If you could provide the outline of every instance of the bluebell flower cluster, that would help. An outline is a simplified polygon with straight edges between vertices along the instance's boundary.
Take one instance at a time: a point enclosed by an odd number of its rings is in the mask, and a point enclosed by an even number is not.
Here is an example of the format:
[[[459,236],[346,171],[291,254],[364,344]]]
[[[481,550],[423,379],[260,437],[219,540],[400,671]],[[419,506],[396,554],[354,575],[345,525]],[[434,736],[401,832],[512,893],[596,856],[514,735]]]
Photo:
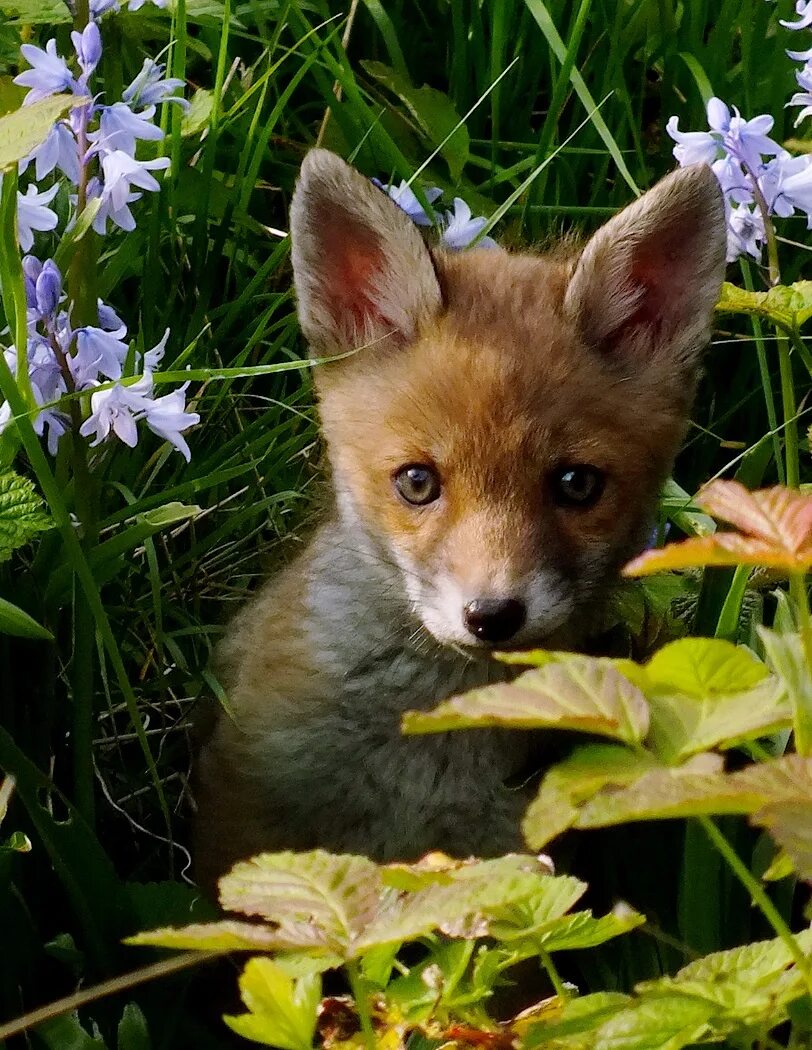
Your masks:
[[[373,183],[386,193],[412,220],[416,224],[423,227],[437,226],[440,234],[440,244],[449,249],[458,250],[468,247],[481,232],[488,220],[484,217],[473,217],[470,208],[464,200],[458,197],[454,197],[452,208],[434,216],[429,215],[405,180],[401,181],[400,185],[386,184],[374,178]],[[443,193],[442,188],[430,187],[425,190],[424,195],[429,204],[433,205]],[[477,241],[476,247],[494,248],[498,246],[492,238],[485,236]]]
[[[27,43],[20,49],[29,66],[14,82],[29,89],[22,105],[31,105],[54,94],[68,91],[83,101],[53,127],[46,140],[20,164],[21,175],[33,169],[34,178],[18,196],[17,222],[27,302],[27,361],[19,362],[16,347],[5,351],[5,360],[15,376],[25,367],[38,410],[32,424],[52,454],[73,423],[93,447],[114,436],[131,448],[137,443],[140,421],[189,460],[191,454],[183,433],[200,420],[198,413],[185,410],[187,384],[156,398],[154,375],[160,364],[169,333],[143,357],[130,351],[127,326],[109,305],[98,302],[98,324],[73,326],[62,275],[53,259],[42,261],[31,252],[37,233],[57,230],[58,216],[50,206],[62,185],[68,183],[73,221],[89,202],[98,201],[92,225],[98,234],[105,235],[110,225],[129,232],[136,226],[131,207],[146,192],[157,192],[160,187],[153,173],[169,166],[166,156],[147,161],[136,158],[137,142],[161,142],[163,133],[153,120],[161,103],[188,104],[177,94],[184,82],[164,76],[165,67],[148,58],[119,101],[105,103],[93,94],[91,82],[102,56],[102,40],[97,19],[120,6],[110,0],[92,0],[90,23],[71,35],[77,75],[50,39],[43,49]],[[72,393],[83,394],[81,424],[65,411],[60,399]],[[11,419],[8,402],[0,405],[0,433]],[[36,183],[53,175],[51,187],[41,190]],[[129,10],[137,10],[145,0],[129,0]],[[152,0],[165,7],[166,0]]]
[[[767,234],[766,224],[774,216],[785,218],[800,212],[806,216],[808,229],[812,229],[812,155],[794,156],[769,136],[775,121],[766,113],[746,121],[737,109],[714,97],[707,104],[708,131],[680,131],[677,117],[672,115],[665,128],[676,144],[672,153],[681,166],[697,163],[710,164],[724,192],[727,221],[728,262],[747,254],[760,261]],[[804,62],[804,68],[795,74],[799,84],[804,90],[793,95],[787,106],[803,106],[795,125],[812,113],[812,49],[805,51],[786,51],[790,58]],[[792,31],[812,27],[812,0],[796,0],[796,21],[783,20],[781,24]]]

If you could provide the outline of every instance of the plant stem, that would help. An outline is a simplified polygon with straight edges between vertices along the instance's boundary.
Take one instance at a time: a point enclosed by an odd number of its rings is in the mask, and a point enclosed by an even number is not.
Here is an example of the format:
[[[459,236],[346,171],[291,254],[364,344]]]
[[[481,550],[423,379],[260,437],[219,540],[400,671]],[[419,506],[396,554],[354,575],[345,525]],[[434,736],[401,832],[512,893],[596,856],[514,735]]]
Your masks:
[[[763,331],[760,318],[753,314],[751,321],[756,348],[760,376],[769,426],[772,435],[773,451],[779,482],[785,485],[786,479],[776,407]],[[742,258],[740,267],[745,288],[749,291],[754,291],[751,269],[748,261]]]
[[[346,968],[352,993],[355,1003],[357,1013],[368,1050],[375,1050],[377,1043],[371,1016],[369,1011],[368,996],[368,989],[356,963],[347,961]]]
[[[800,637],[806,672],[812,678],[812,624],[805,575],[801,573],[791,573],[790,578],[790,592],[798,619]],[[812,710],[810,710],[809,691],[799,687],[795,692],[794,702],[795,709],[794,726],[795,748],[798,753],[805,756],[812,755]]]
[[[792,933],[758,879],[751,873],[711,818],[700,815],[697,819],[713,844],[723,857],[733,872],[748,892],[754,905],[757,905],[779,938],[786,946],[792,958],[805,978],[808,989],[812,995],[812,972],[809,961]]]
[[[545,971],[549,977],[557,996],[563,1001],[565,1001],[570,998],[570,994],[567,990],[560,976],[549,952],[540,946],[538,948],[539,957]]]

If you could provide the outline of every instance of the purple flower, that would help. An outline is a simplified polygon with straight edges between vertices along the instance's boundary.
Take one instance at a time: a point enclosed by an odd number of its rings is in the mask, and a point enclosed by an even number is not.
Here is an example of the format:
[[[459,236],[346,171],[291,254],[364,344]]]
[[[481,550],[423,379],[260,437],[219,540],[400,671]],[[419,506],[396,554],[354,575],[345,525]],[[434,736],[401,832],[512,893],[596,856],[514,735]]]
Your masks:
[[[77,57],[79,65],[84,74],[82,88],[86,85],[87,79],[95,70],[101,58],[102,52],[102,46],[100,32],[95,22],[91,21],[81,33],[75,31],[71,33],[71,38]]]
[[[147,406],[145,420],[149,429],[168,442],[183,455],[188,464],[191,454],[187,441],[182,437],[182,432],[199,423],[201,418],[197,412],[185,412],[185,393],[189,384],[188,383],[164,396],[157,398]]]
[[[119,11],[119,5],[117,0],[90,0],[90,14],[96,20],[100,19],[103,15],[109,11]]]
[[[31,255],[25,255],[22,260],[22,268],[24,276],[24,283],[28,308],[32,310],[36,310],[36,281],[42,270],[43,264],[39,259]]]
[[[35,282],[35,300],[37,313],[43,318],[53,318],[56,314],[62,294],[62,275],[53,260],[48,259],[43,265]]]
[[[762,154],[775,155],[781,151],[781,147],[766,135],[774,125],[774,119],[768,114],[759,115],[748,121],[743,119],[738,110],[734,106],[732,115],[729,107],[721,100],[714,97],[709,100],[707,107],[708,125],[721,137],[721,146],[730,155],[741,161],[752,171],[756,171],[762,162]]]
[[[470,208],[462,198],[455,197],[453,201],[453,211],[446,211],[440,243],[444,246],[453,250],[458,250],[468,247],[481,231],[487,223],[487,219],[483,217],[473,218]],[[489,248],[497,247],[496,243],[491,237],[484,237],[477,243],[477,247]]]
[[[785,27],[792,30],[798,30],[808,28],[812,25],[812,0],[796,0],[795,9],[798,16],[798,20],[794,22],[784,20],[780,20],[781,24]]]
[[[35,161],[35,173],[37,180],[41,180],[57,168],[75,185],[79,183],[80,173],[79,155],[76,140],[69,126],[65,122],[61,121],[52,128],[47,137],[31,154],[20,163],[19,170],[22,175],[31,161]]]
[[[31,44],[23,44],[20,49],[23,56],[32,68],[15,77],[13,83],[30,88],[22,104],[28,105],[41,100],[55,93],[63,91],[75,91],[76,83],[65,61],[56,51],[56,41],[52,39],[47,41],[45,51]]]
[[[422,226],[433,226],[433,220],[422,206],[414,192],[404,179],[399,186],[383,184],[380,180],[372,179],[373,183],[386,193],[409,217],[416,224]],[[425,197],[431,205],[442,195],[442,189],[435,187],[425,189]]]
[[[797,116],[794,122],[794,126],[798,126],[804,119],[812,113],[812,67],[807,65],[801,70],[796,72],[796,77],[798,84],[805,90],[794,93],[787,106],[800,106],[804,107]]]
[[[169,158],[162,157],[152,161],[138,161],[121,150],[115,150],[102,158],[103,182],[95,177],[88,186],[88,197],[101,197],[101,205],[92,225],[98,233],[105,234],[108,219],[122,229],[129,231],[135,228],[135,221],[128,206],[141,198],[141,194],[132,190],[133,186],[154,192],[161,188],[149,171],[164,169],[169,166]]]
[[[678,116],[673,116],[667,121],[666,128],[667,133],[677,144],[673,150],[673,154],[680,166],[685,166],[700,163],[711,165],[718,158],[720,145],[718,136],[708,132],[680,132],[678,126]]]
[[[93,326],[87,326],[76,330],[76,352],[70,359],[69,363],[77,387],[84,388],[96,381],[100,374],[110,380],[117,380],[122,377],[124,364],[128,351],[128,344],[122,340],[126,335],[126,326],[112,332]]]
[[[34,231],[49,231],[56,228],[58,220],[56,214],[50,209],[46,205],[52,202],[58,191],[58,186],[56,185],[39,194],[36,185],[30,184],[25,195],[18,192],[18,239],[23,251],[28,252],[33,245],[34,237]]]
[[[163,78],[165,66],[157,63],[150,58],[146,58],[139,73],[124,91],[122,96],[123,102],[135,109],[157,105],[165,101],[178,103],[186,109],[190,105],[185,99],[174,96],[174,92],[185,87],[184,82],[177,78]]]
[[[91,397],[91,413],[80,428],[80,435],[87,437],[95,435],[91,445],[95,447],[108,438],[112,431],[124,444],[132,448],[137,444],[138,436],[136,423],[138,419],[142,418],[152,390],[151,376],[145,375],[132,385],[126,386],[117,383],[111,388],[93,393]]]
[[[740,205],[735,208],[729,209],[727,228],[727,261],[732,262],[743,254],[748,254],[760,261],[761,256],[761,248],[766,236],[762,214],[756,206]]]
[[[134,157],[137,140],[161,141],[164,136],[163,130],[151,123],[155,110],[152,106],[137,115],[123,102],[116,102],[111,106],[101,107],[99,130],[89,134],[88,138],[94,142],[94,152],[110,152],[121,151]]]
[[[109,332],[113,332],[122,328],[126,334],[126,326],[114,309],[99,299],[97,302],[99,322],[100,327],[105,331]]]

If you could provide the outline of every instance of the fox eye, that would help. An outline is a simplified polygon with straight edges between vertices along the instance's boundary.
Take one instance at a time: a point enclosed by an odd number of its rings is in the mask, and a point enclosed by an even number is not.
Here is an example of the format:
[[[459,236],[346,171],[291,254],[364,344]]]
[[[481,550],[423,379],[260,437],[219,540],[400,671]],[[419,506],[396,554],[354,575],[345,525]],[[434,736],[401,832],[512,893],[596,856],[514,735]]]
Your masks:
[[[409,464],[399,469],[394,476],[394,485],[401,497],[409,504],[420,506],[430,504],[438,499],[441,489],[440,479],[434,469],[424,464]]]
[[[565,508],[589,508],[599,501],[604,489],[606,478],[604,472],[590,464],[570,464],[559,468],[551,477],[553,497],[558,506]]]

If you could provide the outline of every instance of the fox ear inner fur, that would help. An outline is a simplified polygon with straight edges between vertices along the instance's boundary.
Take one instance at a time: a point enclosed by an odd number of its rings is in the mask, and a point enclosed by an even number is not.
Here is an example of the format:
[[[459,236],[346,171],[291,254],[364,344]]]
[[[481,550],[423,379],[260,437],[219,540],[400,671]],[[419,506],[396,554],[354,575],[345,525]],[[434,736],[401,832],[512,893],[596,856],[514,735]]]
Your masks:
[[[441,307],[441,293],[428,249],[412,221],[382,192],[338,156],[326,150],[314,149],[305,158],[291,206],[292,259],[301,326],[314,354],[323,355],[338,353],[384,340],[405,343],[413,339],[419,328]]]
[[[586,341],[600,350],[619,353],[624,364],[669,363],[678,368],[692,365],[709,338],[713,311],[725,273],[726,240],[723,197],[716,177],[708,166],[696,165],[674,171],[599,229],[586,246],[575,265],[565,298],[565,312],[572,316]]]

